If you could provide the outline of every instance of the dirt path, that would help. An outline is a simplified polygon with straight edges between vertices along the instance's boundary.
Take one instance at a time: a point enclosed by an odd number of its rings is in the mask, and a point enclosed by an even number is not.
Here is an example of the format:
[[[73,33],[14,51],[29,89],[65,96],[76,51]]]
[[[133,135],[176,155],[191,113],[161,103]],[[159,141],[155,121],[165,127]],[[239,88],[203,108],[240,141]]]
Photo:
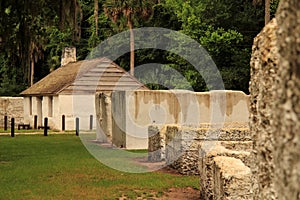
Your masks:
[[[173,200],[199,200],[200,196],[200,191],[191,187],[186,187],[188,188],[171,188],[167,190],[169,191],[164,192],[163,196],[155,199],[159,200],[166,200],[164,199]],[[159,170],[159,171],[163,173],[169,173],[175,175],[182,176],[184,176],[180,174],[175,170],[169,167],[166,167]]]
[[[190,187],[186,187],[188,188],[170,188],[159,197],[155,197],[157,196],[156,193],[153,192],[152,194],[147,193],[146,195],[143,195],[137,198],[137,200],[199,200],[200,198],[199,190],[194,189]],[[117,200],[129,200],[127,197],[123,196],[124,197],[121,197]]]
[[[161,197],[156,197],[155,193],[153,193],[153,197],[143,197],[137,198],[141,200],[147,199],[156,200],[199,200],[200,198],[200,191],[191,187],[186,187],[188,188],[169,188],[166,192],[165,191]],[[167,173],[178,176],[184,176],[179,173],[175,170],[170,167],[166,166],[167,167],[160,168],[160,166],[162,166],[166,163],[162,162],[149,162],[144,158],[140,159],[134,159],[135,162],[148,167],[150,171],[154,171],[152,170],[158,168],[160,169],[156,170],[162,173]],[[124,200],[126,199],[125,197]]]
[[[166,200],[164,199],[173,200],[199,200],[199,195],[200,197],[199,190],[196,190],[190,187],[187,188],[170,188],[167,192],[166,191],[162,197],[156,198],[158,200]]]

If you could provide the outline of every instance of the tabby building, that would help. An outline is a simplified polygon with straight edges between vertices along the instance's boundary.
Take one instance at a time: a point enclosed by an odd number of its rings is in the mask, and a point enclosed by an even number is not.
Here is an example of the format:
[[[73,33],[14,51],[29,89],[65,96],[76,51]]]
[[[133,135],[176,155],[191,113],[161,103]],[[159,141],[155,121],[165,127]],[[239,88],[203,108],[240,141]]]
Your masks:
[[[146,87],[112,61],[106,58],[100,58],[76,62],[75,59],[71,60],[68,57],[68,64],[62,62],[62,66],[54,71],[21,93],[24,98],[24,122],[28,123],[32,126],[34,122],[34,117],[36,114],[38,125],[43,125],[43,119],[47,116],[49,128],[60,130],[62,129],[62,116],[65,115],[65,130],[75,130],[75,119],[77,116],[80,120],[80,129],[87,130],[90,126],[91,114],[93,117],[93,128],[96,128],[95,103],[95,93],[97,92],[110,93],[115,90],[124,90],[147,89]]]

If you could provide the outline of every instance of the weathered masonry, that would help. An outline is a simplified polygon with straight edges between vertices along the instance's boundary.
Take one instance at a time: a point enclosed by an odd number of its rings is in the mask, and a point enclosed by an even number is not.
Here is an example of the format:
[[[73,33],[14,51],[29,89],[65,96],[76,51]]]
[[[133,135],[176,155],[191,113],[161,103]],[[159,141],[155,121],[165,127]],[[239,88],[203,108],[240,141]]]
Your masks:
[[[23,117],[24,113],[23,104],[23,98],[21,97],[0,97],[0,127],[3,128],[4,126],[4,116],[7,116],[9,124],[12,117],[15,118],[15,124],[18,124],[23,123]]]
[[[189,91],[176,90],[160,91],[146,91],[140,90],[138,91],[114,91],[111,96],[99,92],[96,96],[96,107],[98,120],[102,130],[115,146],[131,149],[148,149],[148,126],[154,125],[174,124],[192,126],[198,126],[203,123],[220,122],[236,122],[247,123],[249,115],[248,106],[250,97],[239,91],[221,91],[201,92],[197,93]]]
[[[251,171],[249,167],[251,162],[250,153],[252,149],[252,140],[248,125],[247,123],[236,122],[234,123],[226,123],[221,127],[216,128],[213,124],[202,124],[197,127],[191,127],[174,125],[158,126],[149,126],[149,137],[149,161],[156,162],[163,160],[175,169],[182,174],[191,175],[200,175],[200,189],[201,199],[223,199],[227,198],[236,199],[250,199],[252,194],[251,189]]]
[[[252,168],[253,174],[253,183],[254,199],[300,199],[300,122],[300,106],[299,102],[300,96],[300,37],[300,1],[296,0],[286,0],[280,2],[276,17],[271,23],[267,25],[254,41],[253,52],[251,62],[251,82],[250,86],[251,94],[251,112],[250,129],[254,139],[253,164]]]

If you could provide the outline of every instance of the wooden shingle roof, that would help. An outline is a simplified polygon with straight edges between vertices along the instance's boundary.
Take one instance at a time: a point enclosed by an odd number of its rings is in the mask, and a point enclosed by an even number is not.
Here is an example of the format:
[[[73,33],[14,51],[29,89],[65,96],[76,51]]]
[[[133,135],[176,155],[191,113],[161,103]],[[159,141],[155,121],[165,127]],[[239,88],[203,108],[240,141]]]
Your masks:
[[[27,89],[22,92],[21,95],[26,96],[45,96],[63,94],[91,94],[102,91],[124,90],[143,89],[149,89],[141,83],[136,79],[112,61],[106,58],[101,58],[99,59],[86,60],[68,64],[57,69]]]

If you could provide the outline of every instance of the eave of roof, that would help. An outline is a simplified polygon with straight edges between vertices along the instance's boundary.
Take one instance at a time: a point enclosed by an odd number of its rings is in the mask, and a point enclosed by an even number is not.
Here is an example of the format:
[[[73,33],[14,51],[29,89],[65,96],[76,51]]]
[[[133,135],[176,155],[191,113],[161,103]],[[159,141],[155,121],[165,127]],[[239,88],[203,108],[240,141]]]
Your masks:
[[[39,81],[32,86],[25,90],[20,94],[23,96],[46,96],[62,94],[73,94],[84,93],[92,93],[98,91],[126,90],[131,89],[149,89],[141,83],[134,77],[128,74],[124,69],[120,67],[112,61],[106,58],[99,58],[101,59],[96,59],[80,61],[75,63],[70,63],[55,70]]]

